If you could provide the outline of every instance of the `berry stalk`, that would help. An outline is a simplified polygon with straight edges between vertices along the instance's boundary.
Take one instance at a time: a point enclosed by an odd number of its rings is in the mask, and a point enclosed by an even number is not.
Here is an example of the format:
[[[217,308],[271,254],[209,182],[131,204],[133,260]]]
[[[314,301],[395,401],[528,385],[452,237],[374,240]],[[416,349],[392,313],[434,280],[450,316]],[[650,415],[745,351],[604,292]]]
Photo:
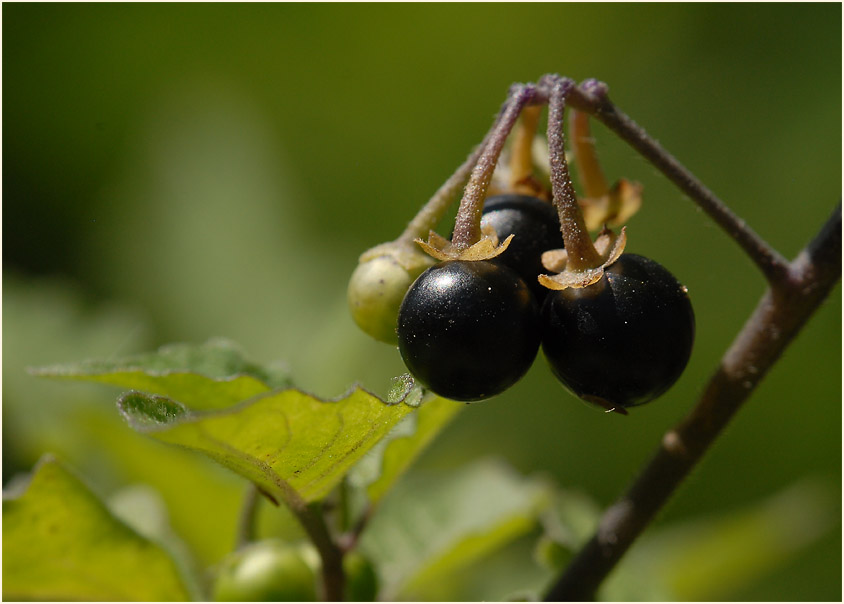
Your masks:
[[[594,139],[591,135],[588,114],[570,108],[569,122],[571,143],[575,163],[583,190],[584,196],[590,198],[600,198],[609,194],[610,189],[597,157]]]
[[[531,194],[532,190],[526,185],[533,173],[533,160],[532,147],[542,109],[542,106],[528,106],[523,110],[519,126],[515,133],[511,149],[510,168],[510,188],[515,192]]]
[[[571,80],[556,78],[550,91],[547,136],[548,141],[553,199],[559,214],[560,223],[568,258],[567,267],[576,271],[592,269],[604,265],[604,260],[595,249],[588,231],[572,185],[565,155],[565,137],[563,129],[566,96],[575,85]]]
[[[534,98],[536,91],[533,85],[518,85],[511,93],[508,99],[501,119],[494,128],[491,136],[484,148],[473,171],[464,192],[457,215],[452,242],[458,250],[466,249],[481,240],[481,231],[480,224],[484,201],[494,171],[503,146],[515,123],[525,106]]]
[[[591,79],[583,82],[579,87],[574,89],[571,99],[577,108],[588,113],[600,121],[657,168],[706,213],[734,240],[757,266],[769,282],[773,284],[782,279],[788,268],[788,262],[739,217],[717,196],[675,158],[669,153],[640,126],[615,106],[608,97],[608,88],[605,83]]]
[[[411,221],[396,241],[404,242],[411,244],[415,239],[426,237],[430,231],[436,227],[460,190],[465,187],[472,172],[486,146],[501,120],[502,113],[499,113],[491,129],[480,144],[472,152],[454,174],[446,180]]]

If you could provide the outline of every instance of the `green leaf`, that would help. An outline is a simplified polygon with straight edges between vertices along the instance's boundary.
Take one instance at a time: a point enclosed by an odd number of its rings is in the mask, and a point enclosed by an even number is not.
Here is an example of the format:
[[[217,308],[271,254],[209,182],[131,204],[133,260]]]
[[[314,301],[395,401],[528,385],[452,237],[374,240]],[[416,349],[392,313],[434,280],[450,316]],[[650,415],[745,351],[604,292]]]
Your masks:
[[[192,600],[204,600],[208,598],[203,594],[203,571],[184,541],[172,529],[166,504],[159,493],[149,485],[135,484],[121,489],[108,497],[106,504],[113,515],[140,535],[161,546],[170,556],[179,570]]]
[[[420,407],[416,413],[410,414],[406,417],[360,461],[350,472],[349,481],[352,486],[365,489],[368,501],[376,504],[386,493],[401,475],[464,405],[457,402],[439,397],[433,397]],[[412,392],[406,391],[405,396],[413,396]]]
[[[2,385],[3,472],[9,477],[15,472],[29,472],[46,450],[61,453],[90,475],[86,461],[93,447],[90,439],[71,428],[81,409],[107,407],[109,399],[103,389],[90,384],[61,384],[45,380],[35,380],[27,371],[28,366],[70,358],[81,358],[116,350],[137,351],[144,342],[149,331],[140,317],[128,309],[109,304],[92,304],[70,283],[48,278],[26,279],[4,270],[2,274],[3,337]],[[112,413],[115,426],[120,427],[120,419]]]
[[[460,572],[459,583],[450,588],[449,601],[455,601],[541,601],[545,589],[554,573],[545,567],[536,563],[533,554],[535,544],[534,533],[529,533],[513,542],[483,558],[482,562],[466,568]]]
[[[422,390],[408,374],[395,379],[386,402],[358,388],[339,401],[325,401],[294,390],[282,390],[290,384],[283,372],[261,367],[245,359],[238,347],[229,341],[217,339],[199,346],[176,344],[163,347],[156,352],[108,361],[91,361],[32,370],[36,375],[119,385],[135,391],[120,398],[119,408],[134,430],[198,451],[251,480],[276,502],[283,500],[295,507],[322,497],[372,448],[356,474],[358,486],[365,488],[369,501],[377,501],[460,408],[460,404],[435,397],[422,405]],[[221,425],[221,417],[201,413],[227,411],[228,427]],[[217,439],[213,446],[202,439]],[[214,431],[213,438],[208,436],[209,425]]]
[[[384,599],[444,597],[448,595],[435,591],[445,585],[462,568],[505,545],[535,526],[537,515],[547,502],[545,486],[517,475],[502,463],[487,460],[474,463],[451,474],[410,475],[385,500],[362,537],[361,548],[376,562],[385,585],[383,595]]]
[[[277,502],[281,500],[298,509],[305,503],[321,499],[337,484],[353,465],[415,407],[403,403],[387,404],[359,387],[338,400],[326,401],[294,389],[268,392],[239,405],[220,411],[195,412],[172,400],[159,396],[130,391],[119,399],[118,406],[133,428],[159,440],[204,454],[255,483],[263,492]]]
[[[174,563],[161,547],[141,536],[111,514],[106,506],[77,478],[52,457],[45,457],[38,465],[25,492],[16,498],[3,501],[3,599],[58,600],[172,601],[188,599],[189,595]]]
[[[235,344],[223,339],[214,339],[202,345],[173,344],[160,348],[157,352],[137,355],[110,361],[85,361],[80,363],[33,369],[32,373],[39,376],[99,382],[141,391],[152,392],[178,401],[189,408],[197,410],[222,409],[273,389],[288,387],[290,383],[286,373],[279,369],[265,368],[246,360],[242,352]]]
[[[240,478],[203,457],[169,447],[130,430],[114,407],[115,393],[95,382],[33,378],[27,367],[47,365],[59,360],[103,357],[111,353],[113,359],[148,350],[152,334],[142,313],[134,313],[124,306],[93,304],[73,284],[51,279],[24,279],[3,271],[3,311],[8,320],[3,323],[3,346],[9,352],[3,358],[3,474],[5,480],[17,472],[29,472],[46,450],[52,452],[59,458],[73,460],[75,471],[110,491],[118,485],[137,483],[151,485],[164,499],[173,529],[186,542],[202,565],[213,564],[232,548],[244,486]],[[301,527],[287,511],[266,505],[261,512],[261,534],[286,536]]]

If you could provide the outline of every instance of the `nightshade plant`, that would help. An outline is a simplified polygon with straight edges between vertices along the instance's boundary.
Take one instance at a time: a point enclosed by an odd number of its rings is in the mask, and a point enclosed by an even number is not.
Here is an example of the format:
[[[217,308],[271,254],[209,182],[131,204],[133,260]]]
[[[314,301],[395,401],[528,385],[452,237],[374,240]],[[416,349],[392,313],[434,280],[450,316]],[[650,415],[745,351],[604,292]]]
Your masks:
[[[171,345],[149,355],[34,370],[37,375],[100,382],[130,389],[119,397],[118,409],[133,429],[153,439],[205,455],[248,481],[234,553],[205,573],[196,573],[167,538],[139,527],[100,500],[56,458],[45,457],[28,480],[4,497],[3,596],[8,599],[230,599],[418,599],[420,594],[435,597],[450,573],[541,526],[537,557],[545,569],[532,596],[554,601],[596,598],[605,578],[717,437],[840,278],[841,206],[793,262],[786,261],[609,100],[607,85],[591,79],[581,83],[548,74],[535,83],[514,85],[488,136],[395,240],[364,253],[348,287],[349,302],[356,324],[377,339],[398,345],[412,375],[400,376],[383,399],[357,386],[336,400],[323,400],[294,388],[283,373],[249,362],[233,344],[216,340],[202,346]],[[588,119],[598,119],[660,170],[735,240],[768,280],[768,289],[687,416],[667,432],[632,487],[599,520],[589,504],[543,481],[524,479],[498,463],[485,462],[395,491],[396,480],[463,406],[447,398],[472,401],[495,395],[515,383],[534,359],[540,340],[555,374],[578,396],[618,414],[663,394],[682,372],[691,350],[695,322],[685,287],[659,263],[627,252],[626,220],[641,206],[641,187],[624,179],[608,186],[589,138]],[[512,259],[539,226],[527,218],[503,226],[491,218],[501,203],[527,215],[524,197],[556,211],[564,246],[542,242],[526,252],[531,269]],[[255,517],[261,501],[289,507],[308,542],[281,544],[257,533]],[[459,191],[464,190],[450,241],[433,232]],[[580,173],[581,197],[576,196],[570,179],[563,127],[565,111],[569,111],[572,160]],[[547,136],[536,136],[540,111],[548,106]],[[768,535],[778,527],[776,513],[755,535]],[[51,548],[47,557],[31,546],[35,540]],[[544,272],[533,280],[538,253]]]

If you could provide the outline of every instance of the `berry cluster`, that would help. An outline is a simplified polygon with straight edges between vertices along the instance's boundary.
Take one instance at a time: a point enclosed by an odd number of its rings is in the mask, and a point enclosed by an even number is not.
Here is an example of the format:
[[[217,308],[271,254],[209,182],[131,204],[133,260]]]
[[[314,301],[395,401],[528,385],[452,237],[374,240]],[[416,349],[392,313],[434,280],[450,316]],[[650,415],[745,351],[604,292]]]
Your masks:
[[[399,239],[365,253],[349,287],[349,301],[357,324],[376,338],[396,344],[409,371],[419,383],[440,396],[468,402],[496,396],[517,382],[530,368],[541,346],[554,375],[572,394],[606,409],[620,412],[655,399],[675,384],[690,358],[695,328],[694,315],[686,289],[662,265],[641,256],[624,253],[625,229],[618,236],[605,226],[623,224],[639,207],[641,186],[624,180],[607,187],[592,148],[585,115],[572,111],[573,152],[587,196],[578,203],[569,179],[562,132],[562,119],[569,82],[551,75],[538,84],[517,88],[482,146],[432,200]],[[471,172],[450,241],[430,231],[428,241],[413,237],[419,248],[408,245],[414,229],[422,233],[445,208],[442,199]],[[532,151],[540,102],[549,104],[548,145],[550,193],[534,175]],[[505,140],[521,113],[521,127],[510,148],[510,163],[503,186],[493,185],[499,192],[486,197],[490,182],[503,171],[498,162]],[[593,242],[587,231],[602,227],[601,235]],[[377,266],[390,266],[390,273],[372,268]]]
[[[539,285],[537,278],[543,271],[540,258],[544,251],[562,247],[559,222],[551,204],[525,195],[503,195],[488,199],[482,221],[493,225],[499,238],[515,235],[512,243],[503,254],[489,261],[445,261],[426,270],[410,287],[399,310],[397,330],[400,353],[410,373],[427,388],[444,397],[465,401],[481,400],[501,393],[521,379],[533,362],[540,344],[556,377],[577,396],[607,408],[625,408],[651,401],[669,388],[681,374],[689,358],[694,335],[694,315],[685,289],[662,265],[641,256],[623,253],[598,282],[586,287],[551,291]]]

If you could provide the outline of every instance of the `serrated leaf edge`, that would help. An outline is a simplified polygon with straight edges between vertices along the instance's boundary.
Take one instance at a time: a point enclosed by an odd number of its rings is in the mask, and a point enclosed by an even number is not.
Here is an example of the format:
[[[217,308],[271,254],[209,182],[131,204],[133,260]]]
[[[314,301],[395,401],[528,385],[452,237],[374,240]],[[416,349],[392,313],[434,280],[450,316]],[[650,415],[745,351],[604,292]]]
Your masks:
[[[296,387],[279,388],[262,392],[224,408],[197,411],[193,410],[176,399],[145,391],[137,390],[131,390],[123,393],[118,399],[117,404],[120,411],[134,429],[144,433],[151,433],[187,422],[232,413],[252,405],[263,399],[291,391],[310,398],[322,403],[334,404],[342,402],[359,392],[369,395],[386,406],[393,406],[404,404],[412,409],[416,409],[434,396],[428,394],[424,395],[420,405],[412,405],[405,402],[413,392],[413,388],[408,388],[402,397],[393,402],[385,400],[375,393],[356,382],[341,395],[331,398],[324,398]],[[163,398],[178,404],[185,409],[185,414],[169,422],[161,424],[157,427],[146,427],[131,421],[120,405],[126,397],[140,395],[152,398]]]

